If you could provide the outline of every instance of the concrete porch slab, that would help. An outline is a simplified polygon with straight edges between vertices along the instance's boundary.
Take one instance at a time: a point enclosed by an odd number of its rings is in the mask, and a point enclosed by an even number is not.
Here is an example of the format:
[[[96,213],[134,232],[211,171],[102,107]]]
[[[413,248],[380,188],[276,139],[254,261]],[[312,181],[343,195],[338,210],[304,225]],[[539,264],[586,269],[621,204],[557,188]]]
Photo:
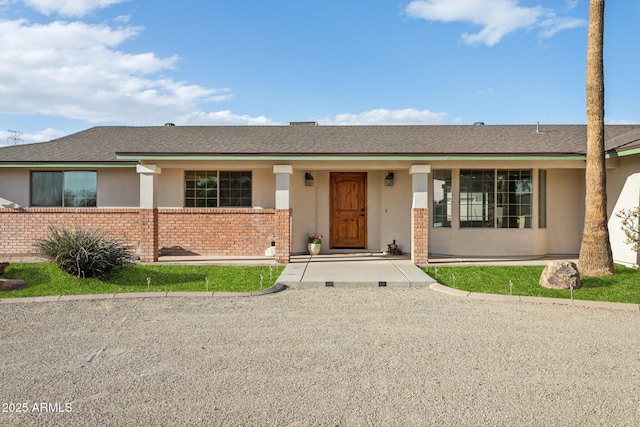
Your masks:
[[[366,256],[345,256],[327,255],[329,256],[299,257],[288,264],[278,279],[278,283],[293,288],[344,287],[425,287],[436,282],[408,259],[400,257]]]

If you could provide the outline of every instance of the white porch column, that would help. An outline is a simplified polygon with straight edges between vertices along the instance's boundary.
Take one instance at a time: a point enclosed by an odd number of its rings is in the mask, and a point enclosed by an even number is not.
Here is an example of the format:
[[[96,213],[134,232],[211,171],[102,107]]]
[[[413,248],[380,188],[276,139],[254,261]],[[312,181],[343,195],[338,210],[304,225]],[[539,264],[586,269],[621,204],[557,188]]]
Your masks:
[[[430,172],[430,165],[412,165],[409,170],[409,172],[412,176],[412,190],[413,194],[412,201],[412,208],[428,208],[428,175]]]
[[[150,209],[157,208],[157,177],[155,177],[161,173],[161,168],[155,165],[137,165],[136,170],[140,175],[140,209]]]
[[[411,228],[411,254],[413,263],[417,265],[426,265],[428,262],[428,232],[429,228],[428,207],[428,175],[430,172],[430,165],[412,165],[409,170],[412,177],[412,205]]]
[[[136,170],[140,175],[140,232],[139,241],[140,261],[145,262],[157,262],[159,254],[159,237],[158,216],[157,175],[161,173],[161,169],[155,165],[137,165]]]
[[[276,209],[290,209],[290,177],[293,172],[291,165],[274,165],[273,170],[274,174],[276,174],[276,203],[275,205]]]
[[[275,205],[276,211],[275,224],[276,254],[275,258],[278,263],[289,263],[291,254],[292,214],[290,206],[290,180],[293,170],[291,165],[274,165],[273,171],[276,176],[276,196]]]

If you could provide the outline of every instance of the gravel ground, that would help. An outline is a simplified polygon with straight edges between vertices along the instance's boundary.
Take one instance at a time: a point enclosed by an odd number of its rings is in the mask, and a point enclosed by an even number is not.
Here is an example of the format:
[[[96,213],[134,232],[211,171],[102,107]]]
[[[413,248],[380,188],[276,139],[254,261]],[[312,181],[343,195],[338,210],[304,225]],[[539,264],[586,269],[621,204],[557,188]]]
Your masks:
[[[428,289],[323,289],[291,290],[266,296],[239,298],[177,298],[83,301],[0,305],[0,377],[1,425],[171,426],[176,425],[375,425],[614,426],[637,426],[640,419],[640,313],[576,307],[472,300],[443,295]]]

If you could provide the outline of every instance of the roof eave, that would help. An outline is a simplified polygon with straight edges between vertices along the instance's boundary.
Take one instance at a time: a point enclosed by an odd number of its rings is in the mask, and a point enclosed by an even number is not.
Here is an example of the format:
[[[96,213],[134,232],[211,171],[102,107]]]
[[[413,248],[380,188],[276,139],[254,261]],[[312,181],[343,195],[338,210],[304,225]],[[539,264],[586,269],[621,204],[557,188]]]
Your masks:
[[[139,162],[125,161],[114,162],[112,161],[104,162],[96,161],[86,162],[82,161],[80,162],[58,161],[16,161],[10,162],[4,161],[0,163],[0,168],[14,168],[18,167],[35,169],[40,168],[134,168]]]
[[[461,161],[496,160],[506,161],[513,160],[584,160],[586,155],[579,153],[551,153],[529,154],[518,153],[502,154],[473,154],[469,153],[459,154],[448,153],[438,154],[378,153],[292,153],[278,154],[238,153],[221,154],[205,153],[117,153],[117,158],[121,160],[138,161],[165,161],[169,160],[182,161],[188,160],[199,161],[294,161],[298,160],[333,161],[339,160],[346,161],[359,161],[382,160],[397,161],[401,160],[410,161],[445,161],[457,160]]]

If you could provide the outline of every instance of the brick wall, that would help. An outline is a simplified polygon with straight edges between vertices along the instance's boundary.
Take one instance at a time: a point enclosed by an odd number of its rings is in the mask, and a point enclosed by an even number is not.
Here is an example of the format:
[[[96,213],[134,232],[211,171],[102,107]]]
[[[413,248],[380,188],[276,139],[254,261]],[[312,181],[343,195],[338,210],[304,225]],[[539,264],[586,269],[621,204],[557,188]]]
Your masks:
[[[412,208],[412,221],[411,225],[412,241],[411,256],[414,264],[423,266],[428,264],[428,235],[429,229],[428,212],[428,208]]]
[[[46,237],[49,233],[49,226],[59,228],[63,226],[72,227],[76,224],[83,226],[104,230],[112,236],[121,240],[126,244],[137,248],[140,237],[140,218],[139,209],[51,208],[26,208],[20,209],[0,208],[0,255],[19,256],[31,255],[35,254],[34,244],[38,239]]]
[[[158,261],[159,254],[158,235],[159,226],[158,221],[158,209],[153,208],[153,209],[146,208],[139,211],[140,219],[140,235],[142,236],[140,244],[140,262],[154,262]]]
[[[204,209],[158,209],[158,235],[159,247],[162,255],[185,255],[189,254],[231,256],[262,256],[270,244],[267,237],[275,234],[275,209],[215,209],[208,208]]]
[[[100,229],[136,248],[140,242],[142,262],[157,260],[158,251],[164,255],[178,255],[195,254],[199,255],[262,256],[269,245],[268,236],[275,234],[275,209],[117,209],[89,208],[85,209],[65,208],[34,208],[14,209],[0,208],[0,258],[4,256],[17,257],[35,254],[34,243],[48,234],[50,225],[55,227],[79,225]]]
[[[282,264],[286,264],[290,262],[291,244],[291,229],[292,225],[291,218],[292,209],[277,209],[275,217],[276,233],[275,231],[276,239],[276,261]]]

